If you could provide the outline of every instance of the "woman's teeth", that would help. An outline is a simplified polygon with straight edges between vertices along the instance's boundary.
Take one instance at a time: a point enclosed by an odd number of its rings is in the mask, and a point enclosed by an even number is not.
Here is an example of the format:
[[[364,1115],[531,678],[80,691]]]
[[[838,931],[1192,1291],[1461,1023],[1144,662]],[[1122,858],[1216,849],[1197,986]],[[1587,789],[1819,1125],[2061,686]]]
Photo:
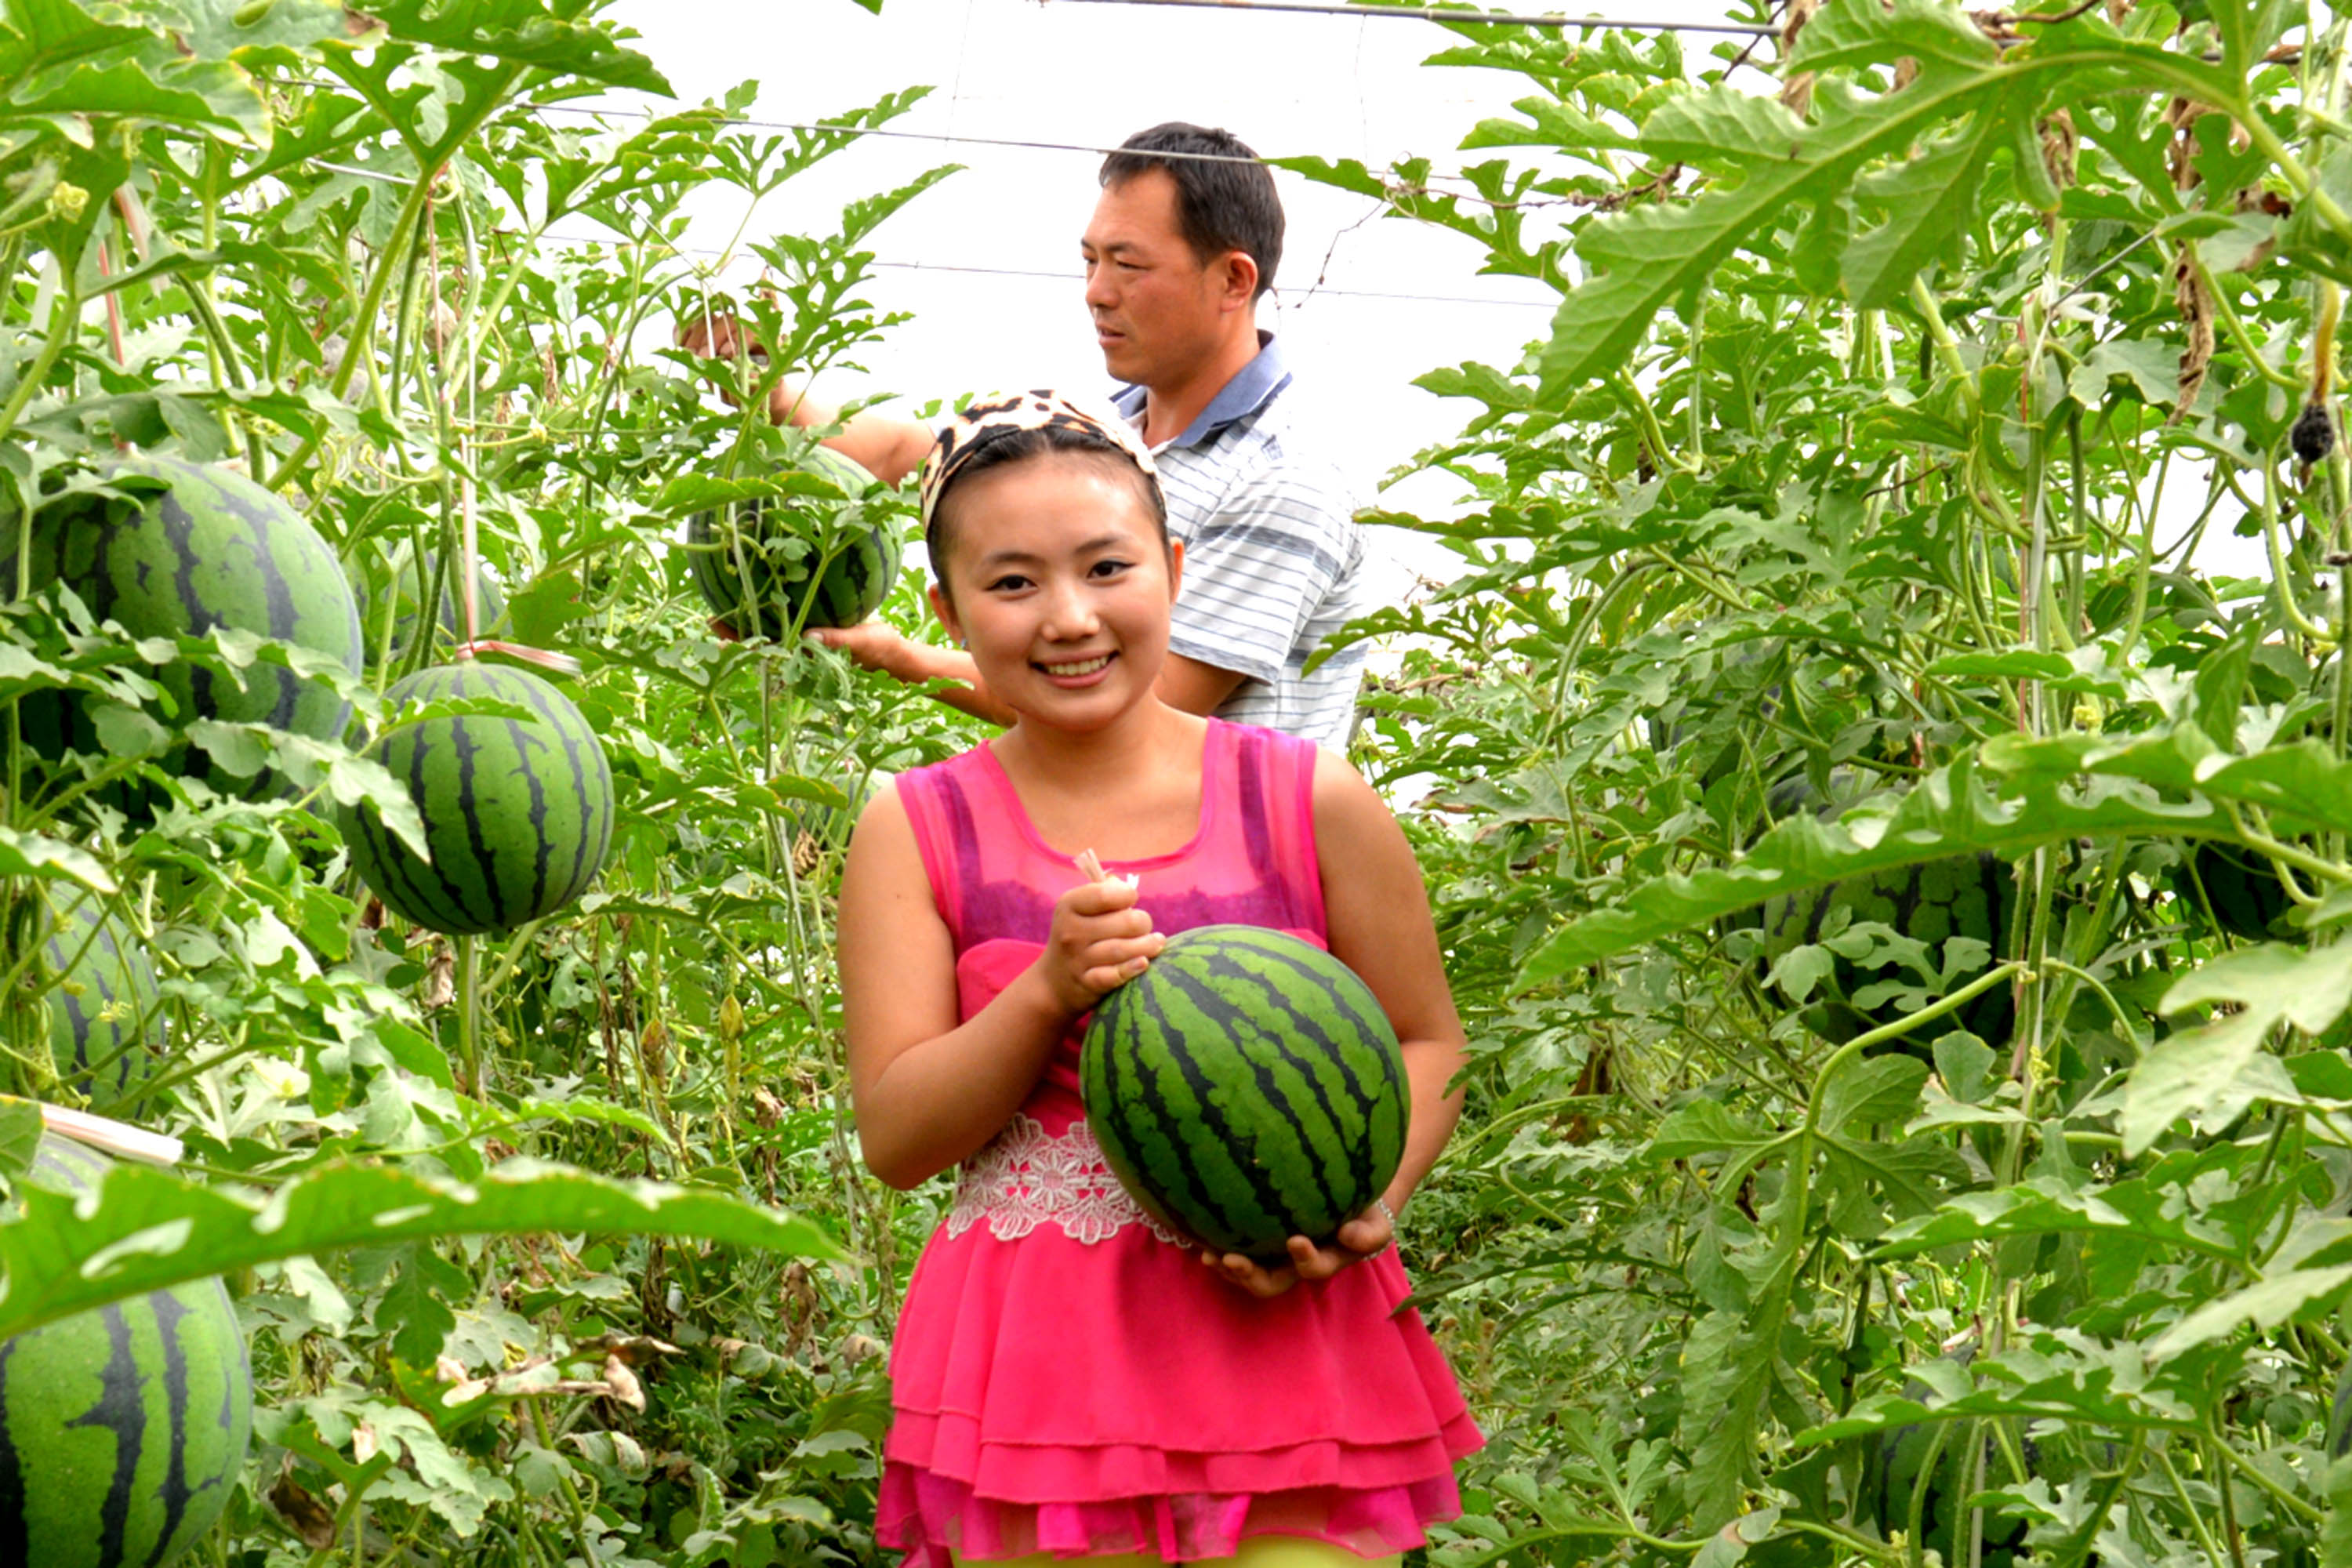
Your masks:
[[[1092,673],[1106,667],[1110,660],[1110,655],[1103,655],[1083,661],[1063,664],[1044,664],[1040,667],[1049,675],[1064,678],[1077,677]]]

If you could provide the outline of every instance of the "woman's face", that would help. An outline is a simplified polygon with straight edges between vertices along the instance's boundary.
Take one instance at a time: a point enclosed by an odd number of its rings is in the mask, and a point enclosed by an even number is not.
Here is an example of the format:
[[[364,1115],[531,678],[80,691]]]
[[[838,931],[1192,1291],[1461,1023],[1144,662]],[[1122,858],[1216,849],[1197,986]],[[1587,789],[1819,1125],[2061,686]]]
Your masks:
[[[1058,728],[1096,729],[1150,697],[1167,651],[1170,611],[1181,575],[1181,546],[1166,548],[1133,479],[1100,457],[1055,452],[980,471],[954,484],[946,591],[932,588],[933,605],[951,631],[962,638],[989,692],[1024,716]]]

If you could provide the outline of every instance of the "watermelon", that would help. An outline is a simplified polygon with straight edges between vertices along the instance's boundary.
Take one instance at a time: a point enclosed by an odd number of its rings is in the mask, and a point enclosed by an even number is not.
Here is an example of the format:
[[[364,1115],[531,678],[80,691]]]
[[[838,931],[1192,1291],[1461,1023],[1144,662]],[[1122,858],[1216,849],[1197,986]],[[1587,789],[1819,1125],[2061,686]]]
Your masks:
[[[450,934],[503,931],[551,915],[576,900],[594,880],[609,851],[615,805],[613,777],[599,739],[577,708],[549,682],[526,669],[467,660],[422,670],[395,683],[387,693],[388,709],[411,701],[496,700],[527,710],[530,719],[452,714],[400,725],[378,739],[367,753],[406,784],[425,824],[432,861],[428,864],[394,837],[366,803],[344,809],[342,829],[359,875],[388,909],[418,925]]]
[[[1800,944],[1868,941],[1862,933],[1832,935],[1833,917],[1845,910],[1846,927],[1874,921],[1926,945],[1927,963],[1940,975],[1948,962],[1944,943],[1956,935],[1986,942],[1987,957],[1945,982],[1931,981],[1910,963],[1885,953],[1882,945],[1862,958],[1830,949],[1831,969],[1814,984],[1800,1016],[1817,1035],[1840,1045],[1896,1020],[1974,978],[1998,962],[2015,900],[2015,879],[2009,862],[1980,852],[1843,880],[1820,889],[1769,900],[1762,906],[1759,964],[1767,971]],[[1996,1046],[2007,1040],[2014,1018],[2011,987],[1998,984],[1962,1006],[1889,1043],[1887,1047],[1932,1062],[1933,1042],[1958,1028]]]
[[[689,521],[687,538],[691,576],[713,615],[737,635],[782,638],[795,628],[843,627],[868,618],[887,596],[900,568],[897,541],[887,523],[866,521],[855,505],[839,510],[799,500],[753,500],[696,514]],[[854,498],[877,482],[861,466],[825,447],[815,447],[803,460],[804,468]]]
[[[247,1458],[253,1415],[253,1382],[234,1309],[219,1279],[155,1291],[62,1320],[0,1342],[0,1568],[164,1568],[208,1532],[226,1504]],[[61,1192],[89,1192],[112,1163],[103,1155],[50,1134],[39,1141],[29,1180]]]
[[[2175,889],[2184,904],[2202,916],[2210,905],[2212,922],[2220,931],[2256,942],[2292,931],[2278,924],[2294,906],[2270,859],[2260,853],[2237,844],[2209,841],[2199,843],[2193,852],[2193,879],[2184,868],[2175,873]],[[2204,898],[2197,896],[2200,884]]]
[[[38,916],[49,973],[56,982],[47,994],[52,1058],[59,1081],[104,1110],[121,1106],[153,1071],[159,1060],[152,1047],[160,1021],[160,994],[152,963],[140,944],[124,939],[95,894],[58,895],[56,906],[41,905]]]
[[[72,589],[99,618],[117,620],[135,637],[200,635],[218,626],[240,629],[325,654],[356,677],[362,657],[358,606],[332,549],[284,500],[233,470],[163,457],[132,457],[113,462],[104,470],[110,479],[142,475],[170,486],[140,506],[94,496],[59,503],[38,513],[33,531],[30,579],[36,588],[60,582]],[[195,665],[174,663],[155,673],[173,702],[152,715],[169,729],[200,718],[267,724],[316,740],[340,738],[349,723],[352,706],[322,679],[260,663],[244,671],[244,685]],[[42,693],[25,702],[26,732],[43,752],[104,751],[79,697]],[[173,772],[210,776],[215,787],[246,793],[257,787],[253,781],[227,781],[195,747],[175,746],[163,761]]]
[[[1242,925],[1210,925],[1174,934],[1146,972],[1103,998],[1085,1034],[1080,1079],[1087,1118],[1112,1171],[1144,1210],[1216,1249],[1276,1261],[1293,1234],[1324,1241],[1374,1202],[1394,1175],[1404,1147],[1411,1101],[1399,1043],[1375,995],[1358,975],[1322,949],[1280,931]]]
[[[1876,1495],[1865,1500],[1865,1512],[1875,1512],[1877,1525],[1888,1536],[1909,1528],[1915,1497],[1918,1505],[1918,1548],[1939,1552],[1947,1564],[1970,1563],[1972,1498],[2003,1485],[2009,1478],[1993,1443],[1979,1422],[1963,1419],[1950,1423],[1931,1472],[1927,1464],[1940,1426],[1917,1423],[1887,1431],[1881,1439]],[[2015,1568],[2029,1559],[2028,1521],[1990,1506],[1983,1510],[1982,1568]],[[1969,1474],[1965,1462],[1971,1435],[1981,1447],[1981,1468]],[[2022,1448],[2030,1468],[2039,1458],[2036,1445],[2029,1438]]]

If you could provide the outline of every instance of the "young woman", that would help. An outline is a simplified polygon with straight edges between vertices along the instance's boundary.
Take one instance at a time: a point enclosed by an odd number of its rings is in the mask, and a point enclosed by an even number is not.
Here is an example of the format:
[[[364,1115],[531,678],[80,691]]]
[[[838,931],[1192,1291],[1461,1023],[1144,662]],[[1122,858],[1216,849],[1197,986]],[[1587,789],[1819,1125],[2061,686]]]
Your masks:
[[[1447,1367],[1416,1315],[1396,1310],[1411,1289],[1391,1247],[1393,1218],[1441,1152],[1460,1109],[1445,1090],[1465,1052],[1422,882],[1402,833],[1376,795],[1343,760],[1275,731],[1186,715],[1153,695],[1181,572],[1148,451],[1117,416],[1043,393],[981,402],[942,434],[922,477],[934,608],[1017,721],[1005,735],[949,762],[902,774],[867,806],[853,838],[841,896],[841,952],[855,1107],[865,1159],[882,1180],[907,1189],[961,1164],[953,1206],[918,1264],[891,1353],[894,1404],[877,1532],[915,1568],[1031,1558],[1136,1563],[1237,1560],[1250,1568],[1348,1568],[1422,1544],[1423,1524],[1458,1512],[1452,1464],[1481,1441]],[[1383,1197],[1323,1245],[1295,1237],[1279,1268],[1204,1252],[1151,1221],[1117,1184],[1085,1123],[1076,1084],[1084,1020],[1101,996],[1148,967],[1168,933],[1220,921],[1275,926],[1326,947],[1372,985],[1402,1043],[1414,1100],[1405,1159]]]

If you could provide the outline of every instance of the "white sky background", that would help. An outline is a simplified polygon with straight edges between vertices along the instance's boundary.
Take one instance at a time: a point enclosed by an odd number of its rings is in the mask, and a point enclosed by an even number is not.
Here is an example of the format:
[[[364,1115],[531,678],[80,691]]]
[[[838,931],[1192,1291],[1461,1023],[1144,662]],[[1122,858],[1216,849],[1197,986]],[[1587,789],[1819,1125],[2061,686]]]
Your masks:
[[[1229,128],[1265,156],[1355,157],[1377,171],[1402,156],[1427,156],[1440,173],[1502,153],[1455,152],[1469,129],[1533,89],[1517,75],[1420,64],[1458,39],[1446,29],[1414,20],[1041,0],[887,0],[878,17],[848,0],[620,0],[609,15],[642,35],[639,44],[688,104],[714,97],[747,78],[760,84],[753,119],[809,122],[919,83],[937,89],[890,130],[1108,148],[1140,128],[1175,118]],[[863,372],[830,372],[817,390],[835,400],[888,392],[919,401],[1013,385],[1108,386],[1080,292],[1077,241],[1096,197],[1098,153],[869,137],[782,189],[755,214],[749,236],[830,230],[844,202],[894,186],[942,162],[968,165],[882,225],[868,243],[882,264],[866,298],[915,318],[862,353]],[[1420,447],[1454,436],[1477,405],[1433,396],[1410,384],[1427,370],[1475,360],[1507,367],[1545,331],[1558,295],[1530,280],[1477,276],[1484,250],[1465,236],[1373,214],[1376,203],[1276,171],[1288,231],[1272,310],[1261,306],[1260,325],[1276,331],[1330,447],[1368,502],[1443,515],[1460,492],[1450,477],[1424,475],[1381,494],[1378,482]],[[1454,557],[1426,540],[1385,530],[1391,561],[1382,597],[1402,598],[1413,570],[1443,574]],[[1652,20],[1722,21],[1728,0],[1616,0],[1603,14]],[[707,191],[686,244],[717,250],[745,216],[733,193]],[[2209,567],[2252,571],[2260,558],[2217,527],[2203,554]],[[1681,42],[1695,66],[1732,37],[1685,33]],[[739,286],[757,274],[754,258],[728,266],[721,279]],[[2189,503],[2203,486],[2176,473],[2173,500]]]

